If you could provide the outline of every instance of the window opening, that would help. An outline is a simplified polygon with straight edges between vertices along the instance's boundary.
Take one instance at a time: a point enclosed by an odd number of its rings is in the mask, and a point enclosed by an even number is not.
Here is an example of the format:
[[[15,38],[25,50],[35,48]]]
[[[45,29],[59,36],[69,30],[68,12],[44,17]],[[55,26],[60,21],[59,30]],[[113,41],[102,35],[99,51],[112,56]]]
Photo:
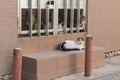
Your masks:
[[[36,36],[45,36],[54,35],[69,34],[85,32],[86,28],[86,0],[18,0],[18,32],[19,36],[31,36],[29,37]]]

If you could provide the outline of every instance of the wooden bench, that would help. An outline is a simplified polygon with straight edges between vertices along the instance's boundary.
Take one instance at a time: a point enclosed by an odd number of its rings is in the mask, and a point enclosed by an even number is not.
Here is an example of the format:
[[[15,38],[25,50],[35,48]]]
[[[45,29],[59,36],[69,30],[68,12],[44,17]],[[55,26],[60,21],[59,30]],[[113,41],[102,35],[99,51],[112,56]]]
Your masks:
[[[56,48],[61,41],[69,39],[71,40],[75,40],[80,37],[81,37],[85,36],[83,34],[77,35],[79,34],[76,34],[72,35],[68,35],[62,36],[64,35],[56,36],[43,37],[37,38],[30,38],[20,39],[20,45],[23,49],[24,50],[23,59],[23,67],[22,74],[24,79],[27,80],[50,80],[59,77],[67,75],[78,72],[82,72],[84,69],[85,52],[84,50],[80,51],[61,51]],[[99,67],[104,65],[104,48],[96,47],[94,47],[93,50],[93,59],[92,57],[93,64],[93,68]]]

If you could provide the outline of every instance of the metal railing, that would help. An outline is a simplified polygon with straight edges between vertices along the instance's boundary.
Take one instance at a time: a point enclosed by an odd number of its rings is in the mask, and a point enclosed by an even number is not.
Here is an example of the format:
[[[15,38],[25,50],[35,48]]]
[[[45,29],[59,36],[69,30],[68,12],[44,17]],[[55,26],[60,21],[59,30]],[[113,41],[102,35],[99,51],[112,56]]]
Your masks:
[[[72,33],[70,34],[76,33],[83,32],[85,31],[85,27],[81,26],[81,24],[85,25],[86,24],[85,21],[87,20],[83,19],[84,21],[84,23],[81,21],[84,16],[85,19],[86,15],[86,0],[47,0],[49,1],[43,0],[18,0],[18,34],[20,35],[24,35],[24,34],[29,36],[32,37],[33,35],[34,34],[38,36],[42,36],[55,35],[59,35],[59,32],[62,32],[62,34]],[[63,28],[58,28],[59,22],[59,9],[62,9],[63,11],[63,16],[60,16],[64,18],[63,19],[61,22],[63,22],[62,27]],[[23,9],[28,10],[28,14],[26,15],[30,16],[27,18],[29,19],[27,23],[27,20],[22,20],[25,18],[21,15],[23,15]],[[34,21],[36,21],[37,28],[35,29],[33,29],[34,25]],[[25,22],[29,25],[27,25],[28,28],[24,30],[23,28],[27,26],[22,24],[26,23]],[[34,14],[34,9],[36,9],[36,17],[33,17],[35,13]],[[50,10],[53,10],[52,16],[51,17],[50,13],[51,15]],[[77,15],[73,14],[75,13],[75,10],[77,10]],[[44,23],[44,29],[42,29],[43,25]],[[77,16],[76,18],[76,22],[75,20],[75,16]],[[67,11],[70,10],[70,13]],[[44,17],[44,21],[43,19],[42,17]],[[52,28],[49,27],[52,26]],[[58,5],[59,4],[61,5]],[[45,11],[42,11],[43,10]]]

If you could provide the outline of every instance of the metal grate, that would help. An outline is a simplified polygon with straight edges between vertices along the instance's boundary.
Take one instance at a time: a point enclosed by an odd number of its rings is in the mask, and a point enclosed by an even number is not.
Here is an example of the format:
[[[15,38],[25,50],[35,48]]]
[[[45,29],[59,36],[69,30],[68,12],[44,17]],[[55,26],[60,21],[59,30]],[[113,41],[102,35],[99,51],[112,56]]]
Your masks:
[[[72,33],[70,34],[76,33],[85,32],[86,18],[86,0],[18,0],[18,34],[20,35],[31,36],[29,37],[36,36],[41,36],[56,35],[65,34]]]

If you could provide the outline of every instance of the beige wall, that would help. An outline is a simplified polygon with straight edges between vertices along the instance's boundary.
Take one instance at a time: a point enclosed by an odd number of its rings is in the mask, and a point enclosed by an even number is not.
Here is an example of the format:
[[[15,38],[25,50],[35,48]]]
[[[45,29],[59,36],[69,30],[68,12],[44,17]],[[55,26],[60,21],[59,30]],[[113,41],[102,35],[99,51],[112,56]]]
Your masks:
[[[6,74],[10,72],[11,72],[12,62],[12,51],[14,47],[15,49],[17,42],[17,12],[15,11],[17,11],[16,7],[17,9],[16,4],[16,0],[0,0],[0,75]]]
[[[89,11],[88,16],[89,16],[88,19],[89,19],[88,30],[89,34],[93,35],[94,39],[94,45],[101,46],[105,47],[107,51],[109,50],[113,50],[120,49],[120,0],[88,0],[89,2],[88,11],[89,9],[88,13]]]

